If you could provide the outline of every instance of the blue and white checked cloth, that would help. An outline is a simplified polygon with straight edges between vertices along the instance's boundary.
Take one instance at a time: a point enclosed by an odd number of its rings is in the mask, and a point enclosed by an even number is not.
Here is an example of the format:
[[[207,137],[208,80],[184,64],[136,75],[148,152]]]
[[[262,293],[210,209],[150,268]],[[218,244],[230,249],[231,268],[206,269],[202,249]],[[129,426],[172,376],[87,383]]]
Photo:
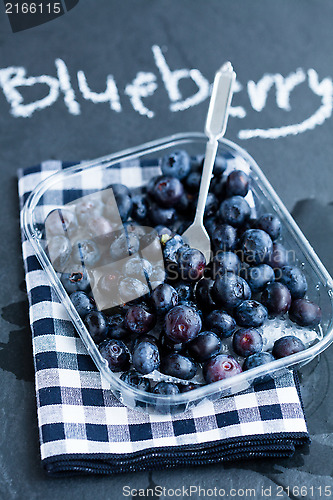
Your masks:
[[[41,268],[30,244],[22,233],[22,245],[27,287],[35,369],[35,380],[41,457],[43,466],[49,475],[100,474],[157,469],[251,459],[261,457],[290,457],[294,452],[296,447],[309,442],[308,434],[297,381],[291,374],[255,387],[243,393],[199,406],[182,414],[174,415],[148,415],[125,407],[114,397],[106,382],[97,370],[51,286],[46,275]],[[21,209],[29,194],[39,182],[68,165],[59,161],[47,161],[38,166],[19,171],[19,192]],[[145,170],[154,166],[131,165],[131,184],[139,183],[145,175]],[[56,203],[60,205],[69,201],[65,190],[58,193]],[[115,168],[115,182],[122,180],[123,172]],[[46,197],[43,204],[48,204]]]

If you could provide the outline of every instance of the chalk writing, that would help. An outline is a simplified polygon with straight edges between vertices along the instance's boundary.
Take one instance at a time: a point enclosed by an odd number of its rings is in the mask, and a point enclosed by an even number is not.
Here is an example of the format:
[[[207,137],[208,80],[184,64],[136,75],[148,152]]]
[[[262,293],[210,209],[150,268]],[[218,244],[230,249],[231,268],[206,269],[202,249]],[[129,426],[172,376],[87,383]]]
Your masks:
[[[125,89],[125,93],[129,96],[130,100],[135,111],[139,112],[141,115],[145,115],[149,118],[152,118],[154,116],[154,112],[146,107],[141,99],[150,96],[154,93],[158,86],[156,82],[156,77],[153,73],[147,72],[139,72],[136,77],[131,84],[127,85]]]
[[[65,61],[59,58],[55,60],[55,75],[27,76],[27,69],[22,66],[13,66],[0,69],[0,88],[9,104],[12,116],[16,118],[30,118],[35,112],[52,106],[62,97],[69,114],[78,115],[83,113],[82,107],[84,101],[90,101],[95,104],[108,103],[112,112],[122,113],[124,99],[129,99],[134,111],[144,117],[151,119],[156,116],[157,111],[149,107],[147,99],[158,91],[165,91],[169,101],[169,109],[172,113],[185,111],[203,102],[209,97],[211,90],[211,83],[198,69],[192,68],[171,69],[164,51],[157,45],[152,45],[152,60],[156,71],[138,72],[132,81],[125,85],[123,89],[119,88],[115,76],[111,74],[107,74],[105,90],[98,92],[91,89],[89,82],[83,70],[79,70],[76,75],[78,92],[75,92],[69,70]],[[333,102],[333,87],[332,78],[327,76],[321,80],[313,67],[307,70],[300,68],[286,76],[279,74],[265,74],[257,81],[249,80],[244,86],[240,81],[235,82],[234,94],[247,92],[249,110],[242,106],[231,105],[230,115],[243,121],[251,109],[260,114],[266,109],[268,96],[274,91],[276,107],[286,112],[292,111],[291,96],[296,87],[302,86],[313,93],[316,102],[320,97],[320,104],[312,114],[300,122],[276,127],[251,129],[241,128],[238,133],[238,137],[243,140],[257,137],[273,139],[290,135],[296,135],[321,125],[332,116]],[[31,87],[38,84],[44,86],[41,98],[31,102],[26,102],[22,94],[22,88]],[[192,95],[183,95],[180,84],[181,80],[190,80],[196,88]]]
[[[152,48],[156,64],[160,72],[163,81],[171,102],[170,107],[170,111],[182,111],[198,104],[205,100],[210,95],[210,86],[208,80],[204,78],[200,71],[196,69],[190,69],[192,70],[184,69],[171,71],[161,50],[156,44]],[[185,78],[189,78],[193,80],[198,87],[198,91],[192,96],[182,101],[182,95],[179,89],[179,81]]]
[[[78,84],[79,89],[84,99],[92,101],[94,103],[102,103],[109,102],[111,109],[117,112],[121,112],[122,108],[116,83],[112,75],[108,75],[106,81],[106,91],[98,93],[91,90],[89,86],[84,72],[80,70],[77,74]]]

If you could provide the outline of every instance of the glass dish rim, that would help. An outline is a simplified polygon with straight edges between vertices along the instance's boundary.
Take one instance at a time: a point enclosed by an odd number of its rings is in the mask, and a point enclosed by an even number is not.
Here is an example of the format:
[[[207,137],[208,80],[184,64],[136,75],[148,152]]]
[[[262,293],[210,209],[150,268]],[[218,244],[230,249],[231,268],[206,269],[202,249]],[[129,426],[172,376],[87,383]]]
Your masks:
[[[111,389],[132,393],[134,397],[140,397],[141,402],[152,403],[158,400],[167,404],[187,404],[213,395],[226,390],[230,390],[242,382],[250,384],[254,379],[268,375],[273,375],[283,369],[290,369],[294,366],[306,363],[319,354],[333,342],[333,313],[325,336],[312,346],[305,350],[288,357],[279,359],[243,372],[230,378],[202,386],[192,391],[171,396],[165,396],[146,392],[132,387],[122,381],[108,369],[106,360],[102,359],[95,344],[87,339],[87,333],[83,321],[78,315],[50,262],[45,251],[41,245],[38,233],[34,228],[33,211],[42,196],[50,186],[59,180],[82,171],[84,169],[110,167],[120,161],[128,160],[132,157],[138,157],[185,143],[208,142],[207,136],[200,132],[188,132],[175,134],[92,160],[82,162],[54,173],[38,184],[30,194],[21,212],[22,224],[25,235],[32,246],[36,256],[47,275],[53,288],[64,306],[72,322],[97,368],[108,381]],[[283,215],[289,227],[302,245],[302,249],[316,269],[320,272],[320,278],[333,290],[333,280],[308,241],[252,156],[236,143],[224,138],[218,141],[229,150],[235,152],[248,162],[252,170],[258,177],[261,183],[269,193],[271,200],[276,203]],[[329,295],[332,307],[333,297]]]

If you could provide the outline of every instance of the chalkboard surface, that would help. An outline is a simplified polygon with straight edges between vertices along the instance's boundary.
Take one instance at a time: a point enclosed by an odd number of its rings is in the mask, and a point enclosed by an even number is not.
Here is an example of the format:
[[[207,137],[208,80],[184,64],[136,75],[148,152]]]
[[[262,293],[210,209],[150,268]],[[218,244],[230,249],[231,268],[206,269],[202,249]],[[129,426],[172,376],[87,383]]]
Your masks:
[[[3,5],[0,6],[0,232],[2,236],[0,304],[2,311],[0,366],[5,372],[1,407],[6,420],[19,405],[23,410],[7,435],[6,449],[19,448],[19,442],[24,444],[21,454],[4,453],[1,459],[6,465],[4,497],[14,499],[16,494],[34,499],[34,479],[39,481],[37,498],[41,498],[44,487],[38,473],[38,455],[34,397],[29,340],[24,295],[18,286],[23,279],[20,252],[16,181],[16,168],[35,164],[47,159],[79,160],[97,157],[178,132],[203,131],[210,89],[216,69],[230,59],[237,74],[237,84],[226,136],[248,150],[257,161],[288,208],[295,213],[308,236],[315,235],[314,246],[331,269],[330,250],[325,246],[325,231],[332,232],[333,177],[332,173],[333,141],[332,103],[333,99],[333,3],[329,0],[264,0],[159,0],[81,0],[62,16],[36,27],[13,33]],[[323,471],[313,469],[309,460],[306,474],[313,475],[329,477],[332,464],[332,448],[327,447],[327,454],[321,449]],[[73,498],[83,498],[82,493],[63,489],[65,483],[58,482],[58,496],[68,494]],[[220,468],[200,471],[207,483]],[[285,464],[285,482],[292,482],[294,476]],[[23,473],[15,490],[15,467]],[[316,218],[321,220],[322,233],[314,230]],[[137,475],[144,487],[148,486],[147,475]],[[251,483],[253,478],[249,469],[243,472]],[[332,432],[332,421],[322,432]],[[112,494],[108,488],[103,490],[107,499]],[[120,492],[124,479],[116,480]],[[324,416],[311,421],[323,424]],[[88,488],[91,495],[95,483],[91,481]],[[327,415],[333,414],[326,406]]]
[[[314,195],[319,188],[324,201],[330,201],[333,177],[329,175],[333,150],[331,113],[332,109],[333,33],[332,29],[333,5],[330,1],[307,2],[303,0],[254,2],[213,0],[153,1],[100,1],[84,0],[65,15],[39,27],[13,34],[5,15],[1,15],[0,113],[2,172],[52,157],[70,159],[91,158],[177,132],[203,129],[208,102],[209,85],[217,68],[226,60],[231,60],[238,75],[238,90],[233,99],[233,116],[230,120],[226,136],[238,142],[252,153],[289,207],[300,197]]]

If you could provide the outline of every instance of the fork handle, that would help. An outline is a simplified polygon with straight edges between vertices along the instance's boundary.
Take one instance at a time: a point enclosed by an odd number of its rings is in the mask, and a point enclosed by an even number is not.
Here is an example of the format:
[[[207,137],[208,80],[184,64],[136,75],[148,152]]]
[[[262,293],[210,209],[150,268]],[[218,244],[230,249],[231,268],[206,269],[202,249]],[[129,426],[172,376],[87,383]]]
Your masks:
[[[236,75],[230,62],[227,62],[216,72],[206,121],[205,130],[209,140],[206,146],[206,151],[201,181],[197,206],[194,222],[203,225],[203,219],[207,197],[211,180],[215,159],[218,147],[218,139],[224,135],[228,118],[230,105],[233,92],[233,86]]]
[[[208,193],[212,175],[215,160],[218,146],[218,140],[209,140],[206,145],[206,149],[204,162],[198,200],[194,222],[202,224],[205,208],[206,201]]]

